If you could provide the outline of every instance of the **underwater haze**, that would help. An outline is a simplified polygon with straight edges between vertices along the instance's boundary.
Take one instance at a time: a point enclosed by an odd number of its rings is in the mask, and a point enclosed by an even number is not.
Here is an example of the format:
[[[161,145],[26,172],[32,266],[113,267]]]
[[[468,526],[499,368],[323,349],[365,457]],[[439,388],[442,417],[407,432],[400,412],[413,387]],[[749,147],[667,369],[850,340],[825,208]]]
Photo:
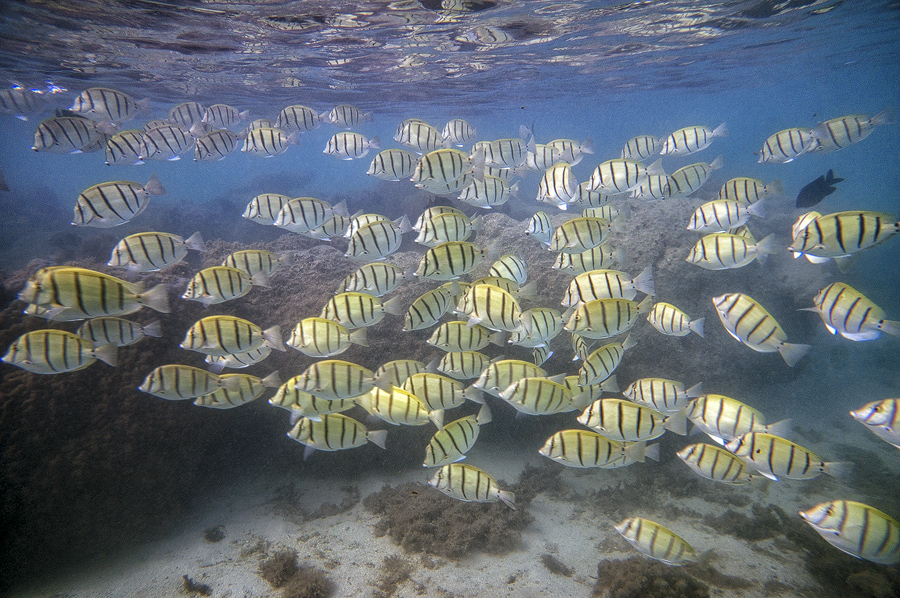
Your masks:
[[[640,596],[900,596],[899,412],[882,427],[858,415],[865,405],[900,406],[900,127],[900,3],[893,1],[554,2],[493,0],[72,2],[10,1],[0,12],[0,307],[0,594],[14,596]],[[831,501],[869,506],[865,522],[830,535],[800,513]],[[701,443],[742,473],[690,462],[685,447]],[[641,383],[678,390],[674,408],[634,389]],[[626,144],[640,136],[654,147],[625,163]],[[282,110],[308,106],[309,128],[290,123]],[[194,121],[175,121],[174,107],[199,104]],[[629,519],[638,517],[653,538],[629,536]],[[402,385],[413,374],[443,390]],[[749,179],[759,186],[749,197],[732,197]],[[725,296],[742,302],[727,314],[716,309]],[[718,400],[741,415],[709,415]],[[588,438],[610,452],[606,461],[586,448]],[[463,140],[448,137],[455,118]]]

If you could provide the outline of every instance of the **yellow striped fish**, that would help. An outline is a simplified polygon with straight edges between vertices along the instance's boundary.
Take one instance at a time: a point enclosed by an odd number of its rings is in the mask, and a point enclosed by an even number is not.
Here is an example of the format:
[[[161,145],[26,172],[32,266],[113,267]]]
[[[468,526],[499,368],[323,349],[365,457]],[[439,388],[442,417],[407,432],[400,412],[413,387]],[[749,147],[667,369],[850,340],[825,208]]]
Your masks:
[[[219,373],[226,368],[237,369],[242,369],[261,362],[271,354],[272,348],[267,346],[262,346],[252,351],[222,356],[213,356],[207,355],[204,361],[210,365],[209,370],[215,373]]]
[[[501,332],[494,332],[480,325],[468,326],[466,321],[454,321],[441,324],[426,341],[430,345],[441,350],[448,352],[477,351],[482,349],[491,343],[500,346],[505,345],[505,335]]]
[[[475,351],[466,351],[464,352],[449,352],[442,358],[434,360],[429,366],[430,369],[441,372],[446,375],[457,380],[464,380],[476,378],[490,365],[491,359],[482,353]],[[479,395],[471,393],[466,395],[468,399],[472,394],[472,400],[476,402],[474,397]]]
[[[687,417],[700,430],[722,445],[748,432],[766,432],[777,435],[783,435],[790,432],[790,419],[775,423],[766,425],[766,420],[761,412],[733,398],[716,394],[706,394],[695,398],[688,402],[686,410]]]
[[[698,560],[695,551],[685,540],[670,530],[655,522],[641,517],[630,517],[615,526],[616,531],[636,549],[643,554],[668,565],[680,565]]]
[[[311,108],[301,105],[292,105],[283,109],[279,114],[275,122],[275,127],[279,128],[289,133],[295,131],[304,132],[316,129],[321,125],[320,115]]]
[[[139,165],[145,163],[140,159],[144,152],[143,143],[143,131],[139,130],[126,130],[115,134],[107,139],[105,147],[106,165]]]
[[[495,479],[479,468],[461,463],[454,463],[442,466],[430,480],[427,484],[450,497],[465,502],[491,502],[502,501],[515,511],[515,495],[511,492],[501,490]]]
[[[146,131],[143,137],[143,143],[144,153],[139,157],[143,160],[161,160],[174,161],[179,160],[181,155],[195,147],[195,139],[188,130],[176,125],[161,125]]]
[[[375,372],[351,362],[339,360],[324,360],[313,363],[302,374],[297,377],[296,388],[325,399],[332,400],[337,400],[355,397],[370,392],[375,385]]]
[[[471,219],[460,212],[448,212],[446,213],[438,214],[422,223],[419,229],[419,233],[414,242],[430,247],[434,247],[444,242],[459,242],[466,241],[472,234],[481,230],[482,226],[481,216]]]
[[[72,224],[78,226],[87,226],[101,228],[108,228],[124,224],[142,212],[147,206],[151,195],[163,195],[167,193],[156,174],[152,174],[146,185],[130,181],[115,181],[98,184],[88,188],[81,192],[76,202]]]
[[[240,121],[246,121],[249,117],[249,111],[240,111],[236,108],[230,105],[224,104],[215,104],[206,108],[202,122],[210,126],[222,128],[228,127],[236,125]]]
[[[47,329],[30,332],[17,337],[1,360],[35,374],[54,374],[81,370],[91,365],[98,359],[112,366],[117,366],[117,345],[109,343],[97,348],[92,342],[72,333],[60,330]]]
[[[388,386],[402,386],[405,381],[411,376],[417,373],[421,373],[426,371],[426,365],[420,361],[414,360],[401,359],[390,361],[382,365],[375,371],[376,385],[383,387]]]
[[[475,163],[468,153],[455,149],[442,148],[426,153],[419,161],[412,175],[410,180],[418,186],[423,183],[428,184],[445,184],[456,180],[467,173],[472,173],[475,168]]]
[[[594,143],[591,138],[587,138],[580,142],[570,139],[557,139],[546,144],[559,152],[559,161],[567,163],[573,166],[577,165],[583,158],[585,154],[594,154]]]
[[[511,138],[495,140],[483,146],[483,158],[485,166],[514,169],[520,167],[525,164],[528,152],[534,152],[535,146],[533,136],[527,141],[521,138]]]
[[[723,326],[735,339],[758,352],[778,352],[789,366],[793,367],[810,349],[810,345],[786,343],[787,337],[782,328],[766,309],[750,296],[739,293],[732,293],[716,297],[712,300]]]
[[[392,181],[408,180],[414,173],[417,163],[417,157],[412,153],[408,151],[400,149],[388,149],[380,152],[374,157],[366,174],[383,180]]]
[[[563,382],[564,374],[554,379],[543,377],[529,377],[521,378],[515,381],[499,393],[501,398],[511,405],[519,412],[531,415],[548,415],[575,410],[572,391]]]
[[[632,300],[616,298],[606,299],[599,299],[580,304],[577,308],[570,308],[571,313],[564,328],[568,331],[590,339],[605,339],[626,332],[632,328],[639,315],[649,312],[652,308],[652,299],[649,295],[639,303]]]
[[[201,122],[207,109],[197,102],[184,102],[173,107],[168,114],[168,121],[175,124],[190,128],[195,122]]]
[[[525,260],[515,255],[508,254],[501,257],[493,263],[489,271],[489,275],[496,277],[503,278],[515,281],[519,285],[524,285],[528,280],[527,265]]]
[[[442,130],[441,136],[446,141],[454,145],[461,146],[471,143],[475,138],[478,130],[465,120],[456,118],[449,120]]]
[[[868,211],[846,211],[816,217],[796,232],[792,243],[788,249],[793,252],[815,257],[826,258],[847,256],[882,243],[900,232],[900,223],[893,214]]]
[[[624,263],[626,255],[623,249],[613,249],[610,244],[605,243],[579,253],[560,253],[552,266],[553,269],[575,275],[582,274],[591,270],[610,269],[615,265]]]
[[[688,406],[689,401],[702,395],[702,382],[685,391],[684,384],[678,381],[661,378],[641,378],[630,384],[622,394],[635,402],[652,408],[664,414],[670,414],[681,410]]]
[[[670,184],[669,176],[663,173],[649,175],[630,191],[629,197],[646,201],[657,201],[667,199],[671,197],[673,193],[673,185]]]
[[[692,249],[686,261],[708,270],[720,270],[741,268],[756,260],[763,264],[769,255],[777,252],[776,239],[774,233],[757,242],[742,235],[726,233],[712,233],[701,238]]]
[[[725,448],[755,467],[761,474],[777,482],[778,476],[796,480],[813,479],[823,473],[838,478],[846,478],[850,473],[854,464],[847,462],[825,462],[813,452],[797,444],[778,436],[762,432],[750,432],[736,438],[725,444]]]
[[[344,279],[339,287],[338,292],[361,292],[368,293],[377,297],[381,297],[396,290],[406,281],[412,277],[412,273],[404,270],[397,266],[383,262],[373,262],[362,266]]]
[[[601,163],[593,172],[586,188],[590,191],[598,191],[608,194],[619,194],[631,191],[641,184],[648,176],[664,174],[660,161],[655,162],[649,166],[634,160],[618,158]]]
[[[320,116],[320,119],[325,122],[349,129],[358,126],[364,122],[370,122],[374,119],[372,112],[364,112],[357,107],[349,104],[343,104],[335,106],[329,113]]]
[[[520,360],[502,359],[488,364],[481,370],[477,380],[472,386],[493,396],[500,398],[500,393],[516,381],[522,378],[531,377],[547,377],[546,371],[530,362]]]
[[[416,184],[417,187],[436,195],[449,196],[460,194],[476,180],[474,173],[470,172],[465,172],[456,179],[448,182],[441,182],[433,179],[429,179]]]
[[[540,211],[533,215],[526,229],[525,234],[534,238],[546,245],[550,244],[553,233],[553,229],[549,216],[546,212]]]
[[[719,192],[719,199],[733,200],[745,203],[753,203],[771,197],[783,195],[784,191],[781,181],[777,179],[767,184],[758,179],[743,177],[737,177],[729,180],[722,186]]]
[[[422,426],[433,422],[439,430],[443,425],[444,409],[430,410],[418,397],[403,389],[395,386],[386,391],[376,386],[366,394],[356,397],[356,402],[371,415],[393,425]]]
[[[540,454],[568,467],[581,468],[607,468],[616,467],[623,459],[632,462],[644,462],[646,458],[659,461],[659,445],[647,446],[645,442],[624,443],[609,439],[593,431],[578,429],[567,429],[553,434],[539,450]]]
[[[585,217],[578,217],[564,223],[555,229],[548,246],[548,250],[566,253],[582,253],[605,242],[612,231],[619,232],[621,225],[621,221],[611,222],[603,218]]]
[[[67,321],[102,316],[116,316],[130,314],[145,306],[163,313],[170,312],[166,285],[162,283],[144,292],[141,283],[131,283],[103,273],[81,268],[61,266],[44,268],[32,275],[17,297],[21,300],[47,309],[42,317],[55,320],[57,316]]]
[[[565,384],[573,392],[573,406],[578,410],[584,410],[595,401],[602,398],[602,393],[619,393],[620,389],[615,375],[611,376],[600,384],[595,384],[583,387],[578,384],[578,375],[572,375],[565,378]]]
[[[273,225],[283,207],[292,199],[289,196],[271,193],[264,193],[254,197],[248,204],[242,216],[242,217],[260,224]]]
[[[208,371],[190,366],[175,364],[156,367],[145,379],[138,388],[142,391],[167,400],[182,400],[193,399],[213,392],[219,388],[236,388],[240,380],[232,378],[222,381],[221,377]]]
[[[323,152],[327,155],[331,155],[346,160],[360,159],[366,156],[371,149],[381,149],[380,139],[376,136],[370,139],[358,133],[346,131],[334,135],[329,139]]]
[[[687,230],[704,233],[709,232],[725,232],[743,225],[753,216],[760,217],[764,215],[761,202],[751,203],[734,200],[717,199],[703,204],[695,210],[687,226]]]
[[[261,280],[269,277],[282,265],[299,261],[301,255],[297,252],[282,252],[278,254],[265,250],[251,249],[238,251],[231,254],[224,259],[221,265],[243,271],[253,279]]]
[[[900,336],[900,321],[885,320],[883,310],[855,289],[844,283],[835,282],[820,290],[813,300],[816,307],[803,309],[818,313],[829,331],[833,334],[839,334],[845,338],[856,341],[872,340],[880,337],[883,332],[895,336]]]
[[[300,197],[291,200],[284,205],[274,220],[274,226],[299,234],[307,234],[320,227],[335,214],[346,215],[346,208],[342,202],[333,206],[325,201],[310,197]]]
[[[523,322],[524,330],[513,333],[509,339],[510,344],[527,347],[538,348],[546,345],[562,331],[565,321],[559,311],[551,308],[533,308],[522,312],[521,321]]]
[[[469,315],[468,326],[480,324],[494,331],[504,331],[508,332],[527,331],[522,320],[522,312],[518,302],[513,295],[496,286],[488,284],[473,284],[461,298],[457,307],[457,313]]]
[[[372,223],[389,221],[391,220],[382,214],[368,213],[360,213],[353,214],[350,218],[350,225],[344,236],[348,239],[362,227]],[[402,219],[402,218],[392,221],[399,225]]]
[[[263,277],[250,278],[247,273],[240,269],[223,266],[213,266],[202,270],[195,274],[188,284],[182,298],[199,302],[205,306],[226,302],[243,296],[249,293],[254,284],[260,285],[268,281]]]
[[[331,214],[333,215],[320,226],[306,234],[312,238],[323,240],[330,240],[334,238],[345,237],[349,228],[351,223],[351,219],[340,214]]]
[[[651,325],[662,334],[673,336],[685,336],[693,332],[697,333],[700,337],[704,337],[704,328],[705,318],[700,318],[692,321],[687,314],[672,304],[663,302],[659,302],[654,305],[647,318]]]
[[[693,471],[703,477],[710,480],[735,485],[746,484],[755,477],[748,464],[727,450],[718,446],[702,443],[698,443],[686,447],[676,453],[681,460]]]
[[[124,319],[112,317],[99,317],[87,321],[77,330],[77,335],[89,341],[98,347],[112,343],[119,347],[128,346],[136,343],[146,337],[159,337],[163,335],[158,320],[143,325]]]
[[[595,350],[586,357],[579,371],[579,386],[588,386],[601,383],[612,375],[621,362],[625,352],[637,344],[629,334],[624,341],[610,343]]]
[[[383,319],[385,314],[399,315],[403,313],[399,296],[383,302],[377,297],[365,293],[345,292],[336,295],[327,302],[319,317],[335,321],[349,329],[367,327],[378,323]]]
[[[420,232],[425,224],[430,220],[442,214],[456,214],[460,216],[467,217],[463,212],[455,208],[448,206],[443,206],[437,205],[426,209],[418,218],[416,222],[413,226],[413,230]]]
[[[578,417],[577,421],[610,439],[625,442],[647,441],[660,437],[668,430],[680,435],[686,435],[686,420],[684,411],[666,415],[655,410],[623,399],[601,399],[595,401]]]
[[[655,295],[655,287],[652,266],[648,267],[634,278],[621,271],[604,269],[589,271],[578,275],[570,282],[561,304],[566,307],[572,307],[592,300],[615,298],[634,299],[639,291],[648,295]]]
[[[362,328],[355,330],[351,333],[347,328],[336,322],[322,318],[310,317],[302,320],[297,324],[286,344],[306,355],[313,357],[331,357],[343,353],[353,344],[368,347],[366,328]]]
[[[605,206],[612,202],[617,195],[601,193],[590,189],[590,180],[579,184],[579,197],[576,204],[585,207],[589,207],[593,208]],[[660,175],[648,175],[651,178]],[[664,179],[666,175],[662,175]]]
[[[642,161],[660,153],[664,140],[658,137],[651,135],[639,135],[627,141],[619,158]]]
[[[269,388],[278,388],[281,384],[277,371],[261,379],[256,376],[245,374],[225,374],[220,376],[221,382],[237,388],[220,388],[209,394],[198,397],[192,404],[199,406],[217,409],[229,409],[243,405],[253,401],[260,397]],[[237,379],[237,385],[233,381]]]
[[[545,170],[538,187],[537,201],[550,204],[560,209],[564,210],[579,197],[579,184],[572,171],[571,165],[565,162],[558,162]]]
[[[896,123],[896,116],[892,108],[888,108],[870,118],[866,115],[850,115],[827,120],[819,123],[812,129],[810,134],[818,143],[812,150],[818,153],[831,152],[844,148],[865,138],[873,131],[875,126]]]
[[[447,313],[456,303],[456,295],[449,286],[444,285],[421,295],[411,304],[406,313],[402,331],[408,331],[424,329],[435,325],[443,315]],[[459,284],[454,281],[452,284]]]
[[[149,106],[149,100],[136,101],[133,97],[123,92],[106,88],[93,87],[85,90],[76,97],[70,110],[98,122],[105,122],[120,123],[133,119],[139,110],[147,110]]]
[[[713,129],[703,126],[693,126],[680,129],[669,135],[663,143],[659,154],[672,157],[689,155],[700,151],[708,147],[715,138],[728,136],[726,122]]]
[[[222,356],[248,352],[266,346],[281,351],[286,351],[282,340],[279,326],[274,326],[266,330],[247,320],[227,315],[215,315],[203,318],[194,323],[187,332],[183,341],[180,345],[182,348],[195,351],[209,355]]]
[[[25,88],[20,86],[16,86],[9,88],[0,90],[0,114],[5,114],[14,116],[20,120],[27,121],[29,116],[40,109],[44,100],[44,96],[40,93]]]
[[[95,122],[81,116],[73,116],[69,117],[54,117],[46,119],[39,124],[35,132],[32,150],[59,154],[78,153],[89,150],[92,145],[103,140],[103,133]]]
[[[125,267],[134,272],[146,272],[157,271],[179,262],[186,256],[189,249],[200,251],[206,251],[206,246],[199,232],[195,233],[187,239],[173,234],[157,232],[146,232],[128,236],[121,240],[112,251],[111,257],[107,265]]]
[[[900,399],[886,399],[868,403],[862,407],[850,412],[851,417],[863,424],[878,437],[896,447],[900,449]]]
[[[295,425],[301,417],[307,417],[314,421],[321,421],[321,416],[333,413],[343,413],[356,406],[356,398],[345,399],[333,401],[317,397],[296,388],[296,378],[292,378],[279,387],[274,396],[268,400],[269,404],[286,410],[291,413],[291,424]]]
[[[492,418],[489,407],[485,404],[481,408],[477,415],[473,414],[456,420],[445,425],[433,436],[426,448],[426,454],[423,467],[438,467],[463,460],[479,436],[480,426],[490,422]]]
[[[527,153],[525,164],[529,170],[538,171],[545,171],[553,165],[562,161],[560,150],[548,144],[535,144],[534,150]]]
[[[215,161],[222,160],[230,154],[237,148],[239,141],[238,136],[234,133],[227,129],[221,129],[210,132],[196,139],[194,161]]]
[[[441,134],[436,128],[425,122],[418,119],[408,119],[399,126],[394,138],[397,142],[407,146],[420,154],[425,154],[442,148],[446,146],[446,141],[442,138]]]
[[[685,166],[677,170],[668,177],[669,193],[668,198],[681,198],[686,197],[699,189],[708,179],[713,170],[720,169],[723,165],[723,158],[720,154],[712,163],[697,163]]]
[[[407,218],[403,215],[399,225],[389,220],[383,220],[362,226],[351,235],[345,257],[356,259],[381,260],[399,250],[403,233],[412,231],[412,229]]]
[[[488,249],[483,249],[472,243],[465,242],[450,242],[442,243],[428,250],[419,262],[415,275],[422,278],[439,281],[447,281],[455,279],[469,272],[479,265],[485,258],[497,251],[492,247]]]
[[[435,373],[423,371],[410,374],[400,385],[403,389],[411,393],[421,400],[429,410],[450,409],[462,405],[468,397],[464,393],[464,387],[462,383],[449,377]],[[483,399],[476,402],[483,403]],[[383,383],[379,379],[378,384]]]
[[[798,128],[794,127],[782,130],[770,136],[765,142],[759,153],[758,163],[779,164],[790,162],[802,155],[813,150],[818,143],[812,134],[812,130],[808,128]]]
[[[855,557],[884,565],[895,565],[900,563],[900,522],[881,511],[863,503],[846,500],[836,500],[819,504],[798,514],[825,540],[840,550]]]
[[[302,417],[286,435],[304,445],[304,460],[315,450],[330,451],[336,451],[359,447],[371,442],[384,450],[388,431],[382,430],[368,430],[364,425],[353,419],[339,413],[321,414],[317,421],[307,417]]]

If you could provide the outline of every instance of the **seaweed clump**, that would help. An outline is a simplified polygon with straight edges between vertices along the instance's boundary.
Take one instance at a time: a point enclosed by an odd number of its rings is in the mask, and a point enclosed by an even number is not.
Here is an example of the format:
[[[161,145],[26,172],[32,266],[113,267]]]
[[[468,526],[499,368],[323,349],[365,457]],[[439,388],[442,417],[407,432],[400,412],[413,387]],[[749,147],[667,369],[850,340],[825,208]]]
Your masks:
[[[289,549],[283,549],[276,552],[260,563],[259,575],[275,588],[280,588],[282,598],[327,598],[334,593],[335,587],[333,583],[319,567],[298,564],[296,551]]]
[[[408,560],[396,555],[392,555],[384,558],[379,578],[375,586],[377,590],[374,594],[374,598],[390,598],[396,591],[398,587],[410,579],[414,569],[412,565]]]
[[[204,530],[203,535],[204,540],[211,543],[217,543],[224,539],[225,535],[225,529],[223,525],[218,525]]]
[[[570,577],[574,574],[574,570],[552,555],[552,554],[547,553],[542,555],[541,556],[541,561],[546,568],[552,573],[559,575]]]
[[[209,585],[193,581],[188,575],[183,575],[183,590],[190,595],[196,594],[202,596],[211,596],[213,592],[212,588]]]
[[[445,496],[436,490],[413,483],[407,483],[394,487],[386,485],[381,490],[366,497],[363,501],[364,508],[381,518],[375,526],[375,536],[387,535],[406,552],[419,552],[456,559],[477,551],[504,555],[519,547],[523,530],[534,520],[517,496],[517,511],[501,503],[465,503]]]
[[[598,565],[597,580],[591,595],[602,598],[710,598],[709,587],[688,574],[685,570],[640,557],[631,557],[625,560],[611,561],[601,561]]]

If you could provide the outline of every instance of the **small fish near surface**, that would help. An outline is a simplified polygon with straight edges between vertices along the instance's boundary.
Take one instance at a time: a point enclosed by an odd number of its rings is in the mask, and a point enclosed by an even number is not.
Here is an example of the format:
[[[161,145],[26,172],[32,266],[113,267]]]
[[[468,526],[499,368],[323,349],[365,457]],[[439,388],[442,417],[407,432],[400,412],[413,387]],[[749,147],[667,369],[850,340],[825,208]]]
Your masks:
[[[810,183],[803,187],[797,197],[796,207],[801,208],[811,207],[818,204],[826,197],[836,191],[835,185],[846,179],[834,177],[834,171],[830,169],[825,175],[819,177]]]

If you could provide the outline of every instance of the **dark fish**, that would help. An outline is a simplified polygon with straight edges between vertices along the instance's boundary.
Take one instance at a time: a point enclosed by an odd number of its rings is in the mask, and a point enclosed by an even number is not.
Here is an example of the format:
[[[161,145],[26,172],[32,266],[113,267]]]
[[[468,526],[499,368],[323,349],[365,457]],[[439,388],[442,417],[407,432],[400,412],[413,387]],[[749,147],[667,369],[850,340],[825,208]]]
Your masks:
[[[836,191],[835,185],[845,179],[835,177],[832,169],[825,175],[821,176],[801,189],[797,197],[796,207],[803,208],[814,206],[820,202],[826,197]]]

